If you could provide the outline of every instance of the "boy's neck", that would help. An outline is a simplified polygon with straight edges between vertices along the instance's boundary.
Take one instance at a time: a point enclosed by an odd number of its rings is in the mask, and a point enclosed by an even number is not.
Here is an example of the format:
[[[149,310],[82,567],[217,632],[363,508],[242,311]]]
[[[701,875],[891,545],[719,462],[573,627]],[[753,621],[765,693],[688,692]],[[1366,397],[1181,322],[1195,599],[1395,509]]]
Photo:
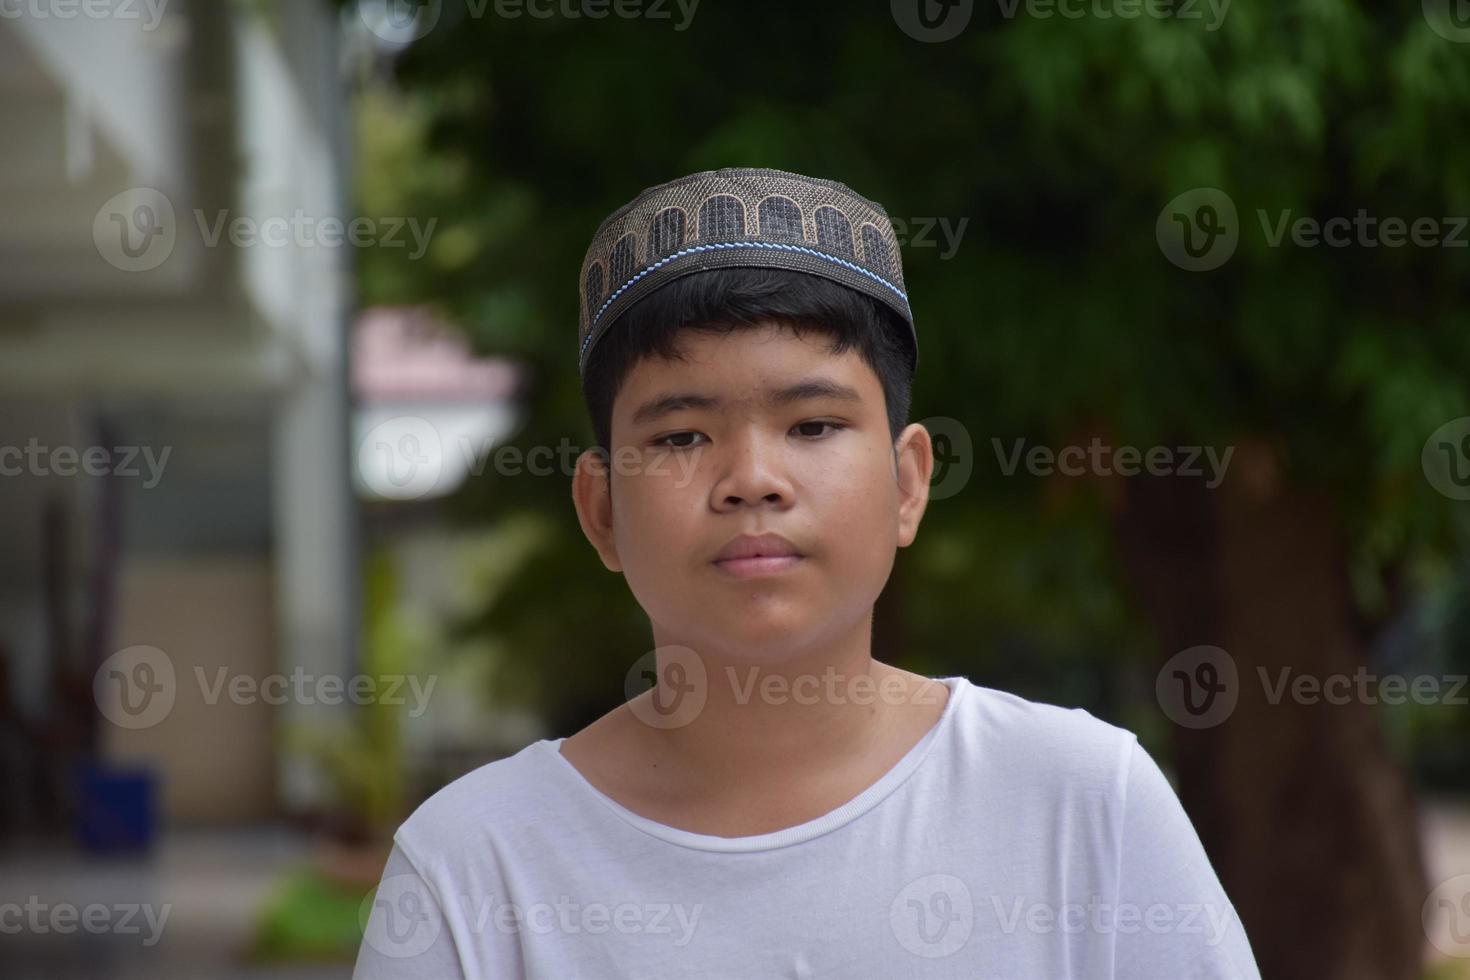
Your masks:
[[[645,775],[676,797],[707,800],[754,794],[789,792],[792,787],[865,771],[877,760],[895,760],[936,722],[948,695],[942,684],[872,659],[870,647],[871,623],[868,619],[838,643],[798,659],[766,664],[751,657],[702,651],[704,702],[691,721],[663,729],[638,722],[634,739],[642,748],[637,757],[646,762]],[[669,674],[660,663],[659,687],[638,696],[642,699],[669,698]],[[657,635],[658,648],[680,641]]]

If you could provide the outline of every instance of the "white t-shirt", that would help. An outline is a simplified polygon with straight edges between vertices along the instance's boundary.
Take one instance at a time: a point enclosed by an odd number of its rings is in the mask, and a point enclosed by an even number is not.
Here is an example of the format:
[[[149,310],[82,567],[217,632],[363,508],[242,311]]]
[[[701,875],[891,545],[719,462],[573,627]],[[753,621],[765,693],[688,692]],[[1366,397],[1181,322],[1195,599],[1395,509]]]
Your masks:
[[[1133,734],[1077,709],[1063,709],[949,677],[951,695],[937,724],[884,776],[845,805],[802,825],[754,836],[726,838],[674,829],[631,812],[592,786],[558,750],[562,739],[543,740],[457,779],[425,802],[400,826],[366,926],[354,978],[601,980],[605,978],[798,978],[1104,980],[1111,978],[1260,980],[1249,942],[1172,788]]]

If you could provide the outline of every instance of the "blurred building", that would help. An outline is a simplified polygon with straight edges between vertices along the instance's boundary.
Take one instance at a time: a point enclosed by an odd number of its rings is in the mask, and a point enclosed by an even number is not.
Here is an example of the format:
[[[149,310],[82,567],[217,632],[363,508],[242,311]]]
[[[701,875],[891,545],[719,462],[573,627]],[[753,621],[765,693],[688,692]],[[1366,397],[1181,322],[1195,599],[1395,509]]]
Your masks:
[[[200,700],[221,676],[351,675],[355,661],[356,585],[355,502],[350,481],[347,349],[353,262],[332,217],[349,215],[344,165],[348,118],[337,70],[337,22],[330,3],[244,4],[175,0],[166,4],[112,5],[105,17],[89,17],[86,4],[0,19],[0,398],[0,654],[11,692],[0,707],[12,783],[1,789],[35,821],[47,813],[45,774],[90,736],[77,730],[100,659],[135,645],[153,646],[169,657],[177,696],[165,718],[141,728],[102,723],[93,740],[109,763],[143,761],[159,776],[163,819],[179,823],[237,822],[317,803],[322,781],[277,748],[282,726],[330,725],[334,712],[319,705]]]
[[[354,330],[351,357],[355,413],[352,444],[358,452],[353,469],[356,489],[365,496],[376,500],[427,501],[452,494],[483,466],[485,454],[519,423],[513,400],[523,377],[515,364],[507,359],[474,357],[461,333],[438,321],[430,311],[412,308],[373,308],[363,312]]]

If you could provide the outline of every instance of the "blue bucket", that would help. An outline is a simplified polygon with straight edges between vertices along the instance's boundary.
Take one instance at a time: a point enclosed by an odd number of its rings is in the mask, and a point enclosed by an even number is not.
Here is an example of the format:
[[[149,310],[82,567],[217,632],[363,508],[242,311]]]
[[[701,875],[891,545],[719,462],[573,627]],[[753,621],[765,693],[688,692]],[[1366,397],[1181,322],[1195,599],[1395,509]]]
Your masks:
[[[76,833],[81,844],[87,851],[97,854],[146,851],[152,847],[156,834],[156,797],[157,779],[153,770],[141,767],[127,768],[112,767],[89,760],[77,766],[77,796]]]

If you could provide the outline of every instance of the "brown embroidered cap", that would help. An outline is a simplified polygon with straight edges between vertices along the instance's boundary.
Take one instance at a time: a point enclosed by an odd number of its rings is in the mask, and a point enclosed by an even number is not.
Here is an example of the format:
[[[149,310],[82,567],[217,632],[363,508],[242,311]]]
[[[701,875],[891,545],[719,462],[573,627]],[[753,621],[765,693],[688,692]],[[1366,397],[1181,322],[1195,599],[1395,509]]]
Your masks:
[[[900,255],[892,223],[882,206],[859,195],[840,183],[767,168],[728,168],[696,173],[647,189],[607,217],[597,229],[583,263],[580,278],[579,373],[584,373],[591,350],[632,303],[675,278],[702,270],[731,267],[765,267],[804,272],[833,280],[886,303],[909,325],[906,337],[917,364],[917,340],[902,274]]]

